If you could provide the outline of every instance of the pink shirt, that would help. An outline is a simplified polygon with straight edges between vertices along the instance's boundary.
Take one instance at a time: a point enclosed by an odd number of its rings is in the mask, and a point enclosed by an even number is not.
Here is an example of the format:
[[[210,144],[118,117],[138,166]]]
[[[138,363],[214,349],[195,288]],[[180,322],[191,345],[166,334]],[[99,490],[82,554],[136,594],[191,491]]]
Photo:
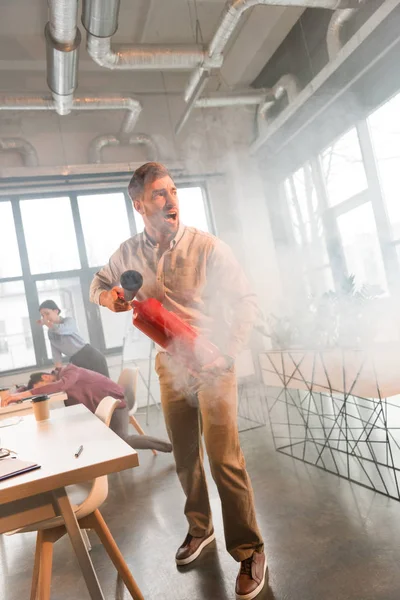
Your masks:
[[[50,394],[58,392],[65,392],[69,398],[65,402],[66,406],[80,404],[84,404],[90,411],[94,413],[99,403],[104,397],[109,396],[122,401],[117,408],[125,408],[124,395],[123,389],[117,384],[110,379],[98,373],[69,364],[60,370],[58,381],[36,388],[32,393],[43,394]]]

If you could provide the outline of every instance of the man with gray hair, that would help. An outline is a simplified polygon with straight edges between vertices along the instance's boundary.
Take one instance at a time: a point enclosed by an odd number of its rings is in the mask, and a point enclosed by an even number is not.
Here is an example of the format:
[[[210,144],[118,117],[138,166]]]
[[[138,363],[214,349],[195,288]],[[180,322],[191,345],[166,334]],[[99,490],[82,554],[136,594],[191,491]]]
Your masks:
[[[203,433],[212,473],[221,501],[227,551],[241,564],[236,583],[237,600],[250,600],[256,597],[264,586],[266,566],[263,542],[256,520],[252,488],[240,446],[237,423],[237,385],[234,367],[235,358],[248,340],[257,312],[256,299],[242,270],[228,246],[214,236],[180,223],[177,189],[167,169],[159,163],[146,163],[134,172],[128,188],[135,209],[144,218],[145,230],[122,244],[109,261],[94,277],[90,293],[91,300],[116,312],[130,310],[130,305],[111,291],[114,286],[118,286],[123,271],[136,270],[143,275],[143,285],[137,295],[138,301],[153,297],[219,347],[221,355],[196,377],[176,358],[164,351],[159,352],[156,358],[156,370],[159,378],[162,404],[167,429],[173,448],[178,476],[186,496],[185,513],[189,526],[188,534],[176,554],[176,562],[179,566],[190,564],[215,537],[204,469],[201,437]]]

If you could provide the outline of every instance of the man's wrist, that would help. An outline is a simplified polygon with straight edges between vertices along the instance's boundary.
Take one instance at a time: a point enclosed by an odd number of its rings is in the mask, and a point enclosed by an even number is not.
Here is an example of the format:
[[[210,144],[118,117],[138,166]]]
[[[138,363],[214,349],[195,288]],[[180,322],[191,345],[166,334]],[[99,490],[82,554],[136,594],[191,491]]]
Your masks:
[[[104,302],[102,302],[102,297],[104,297],[108,294],[107,290],[104,290],[100,293],[99,298],[99,305],[102,306],[106,306]]]

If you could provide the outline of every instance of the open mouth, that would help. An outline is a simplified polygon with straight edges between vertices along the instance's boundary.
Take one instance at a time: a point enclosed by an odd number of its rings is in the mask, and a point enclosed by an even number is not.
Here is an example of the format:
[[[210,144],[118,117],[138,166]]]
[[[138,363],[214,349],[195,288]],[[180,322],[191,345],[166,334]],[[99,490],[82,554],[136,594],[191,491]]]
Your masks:
[[[177,220],[177,212],[175,211],[169,211],[164,215],[164,219],[169,222],[173,222]]]

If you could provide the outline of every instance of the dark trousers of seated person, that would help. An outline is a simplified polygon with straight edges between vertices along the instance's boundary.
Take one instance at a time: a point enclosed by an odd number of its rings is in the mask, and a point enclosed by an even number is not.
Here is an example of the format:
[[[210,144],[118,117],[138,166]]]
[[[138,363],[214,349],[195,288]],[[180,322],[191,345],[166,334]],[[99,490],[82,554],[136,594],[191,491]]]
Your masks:
[[[242,561],[251,556],[255,551],[262,552],[263,542],[256,520],[252,487],[246,468],[245,461],[240,445],[237,421],[237,387],[236,376],[233,371],[227,371],[216,379],[212,378],[201,384],[175,359],[163,351],[157,355],[155,365],[160,384],[162,406],[168,434],[172,443],[177,473],[186,497],[185,514],[189,524],[189,534],[195,537],[201,537],[210,534],[213,528],[211,511],[203,462],[202,433],[203,435],[213,478],[217,486],[221,502],[226,546],[228,551],[236,561]]]
[[[141,435],[129,434],[129,411],[127,407],[123,408],[117,408],[114,412],[110,424],[110,428],[129,445],[132,449],[151,449],[158,450],[162,452],[171,452],[172,448],[170,443],[161,439],[146,435]]]
[[[90,370],[101,374],[109,378],[109,371],[106,359],[102,353],[88,343],[70,358],[70,362],[76,366]]]

